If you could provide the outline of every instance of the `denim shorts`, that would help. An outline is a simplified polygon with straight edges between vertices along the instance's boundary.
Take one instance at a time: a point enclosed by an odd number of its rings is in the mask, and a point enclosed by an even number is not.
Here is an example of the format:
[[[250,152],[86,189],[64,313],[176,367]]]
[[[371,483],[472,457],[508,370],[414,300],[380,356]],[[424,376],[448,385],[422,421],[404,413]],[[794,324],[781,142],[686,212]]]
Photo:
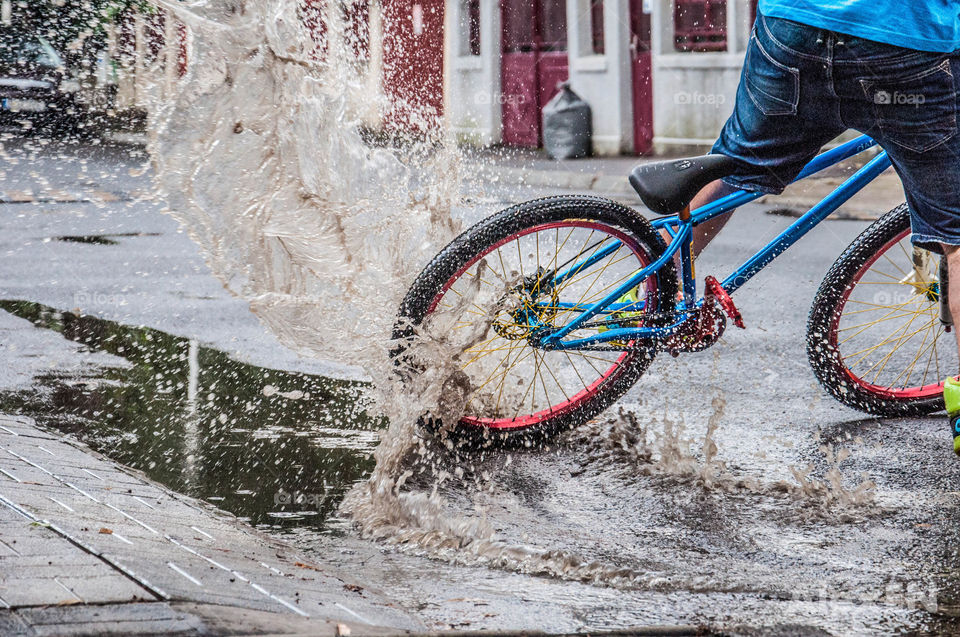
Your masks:
[[[910,210],[913,243],[941,253],[940,244],[960,245],[960,136],[958,132],[958,98],[956,76],[960,71],[960,54],[924,52],[866,40],[785,20],[758,15],[749,43],[732,116],[728,119],[712,151],[738,158],[745,166],[743,173],[724,180],[739,189],[779,194],[821,147],[850,128],[871,136],[885,149],[902,181]]]

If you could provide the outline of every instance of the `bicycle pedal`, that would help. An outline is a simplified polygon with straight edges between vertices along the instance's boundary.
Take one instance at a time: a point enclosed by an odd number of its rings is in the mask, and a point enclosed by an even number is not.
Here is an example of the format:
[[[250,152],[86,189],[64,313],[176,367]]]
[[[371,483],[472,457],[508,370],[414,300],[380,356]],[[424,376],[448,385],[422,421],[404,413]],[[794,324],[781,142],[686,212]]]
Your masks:
[[[712,297],[720,306],[724,312],[737,327],[745,330],[745,324],[741,314],[735,305],[731,297],[715,277],[709,275],[704,279],[705,285],[705,297]]]

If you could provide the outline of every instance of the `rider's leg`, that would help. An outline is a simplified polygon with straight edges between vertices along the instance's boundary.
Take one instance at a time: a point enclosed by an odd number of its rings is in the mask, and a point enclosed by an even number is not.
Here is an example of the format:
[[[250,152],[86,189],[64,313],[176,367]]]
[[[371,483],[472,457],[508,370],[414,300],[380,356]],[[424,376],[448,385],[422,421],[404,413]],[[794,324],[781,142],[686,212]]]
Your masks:
[[[727,222],[732,213],[725,213],[697,226],[694,230],[694,256],[698,255],[720,231]],[[720,179],[709,184],[699,192],[690,205],[691,210],[696,209],[736,191],[737,189],[730,186]]]
[[[942,244],[947,261],[949,286],[947,292],[948,294],[949,309],[955,326],[953,330],[957,342],[958,352],[958,357],[960,357],[960,329],[956,329],[960,326],[960,246],[947,245]]]
[[[699,255],[702,251],[719,232],[729,219],[732,212],[720,215],[694,228],[694,256]],[[717,179],[703,188],[690,203],[691,211],[738,190]],[[669,244],[670,236],[664,229],[661,233],[665,241]],[[679,253],[675,260],[679,269]]]
[[[957,340],[958,354],[960,356],[960,246],[942,244],[948,267],[948,277],[949,283],[947,292],[950,312],[954,323],[954,334]],[[960,456],[960,383],[952,376],[946,379],[944,387],[944,402],[948,414],[953,435],[954,451]]]

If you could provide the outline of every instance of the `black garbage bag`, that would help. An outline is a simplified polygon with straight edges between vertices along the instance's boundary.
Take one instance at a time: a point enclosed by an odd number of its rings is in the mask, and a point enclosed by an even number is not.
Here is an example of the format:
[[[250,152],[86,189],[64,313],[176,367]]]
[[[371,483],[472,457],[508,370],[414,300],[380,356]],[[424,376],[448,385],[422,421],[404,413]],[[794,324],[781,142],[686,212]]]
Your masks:
[[[592,128],[591,107],[571,90],[569,82],[563,82],[558,86],[559,91],[543,108],[543,139],[544,147],[550,157],[556,159],[566,159],[589,156],[591,148]]]

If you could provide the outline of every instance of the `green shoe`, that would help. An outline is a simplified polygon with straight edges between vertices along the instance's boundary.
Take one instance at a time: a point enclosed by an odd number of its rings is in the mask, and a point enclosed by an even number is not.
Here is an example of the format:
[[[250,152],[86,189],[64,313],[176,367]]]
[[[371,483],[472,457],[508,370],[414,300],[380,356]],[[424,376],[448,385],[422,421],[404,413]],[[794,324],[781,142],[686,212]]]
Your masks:
[[[948,377],[944,382],[944,401],[950,423],[953,438],[954,452],[960,456],[960,381],[953,377]]]
[[[619,327],[633,328],[639,326],[643,316],[643,311],[635,311],[627,310],[612,313],[610,317],[618,323]],[[619,303],[638,303],[639,299],[638,292],[638,288],[633,288],[623,295],[616,301]],[[597,327],[598,334],[607,331],[609,327],[601,325]],[[624,346],[625,344],[619,341],[610,341],[611,345],[618,346]]]

